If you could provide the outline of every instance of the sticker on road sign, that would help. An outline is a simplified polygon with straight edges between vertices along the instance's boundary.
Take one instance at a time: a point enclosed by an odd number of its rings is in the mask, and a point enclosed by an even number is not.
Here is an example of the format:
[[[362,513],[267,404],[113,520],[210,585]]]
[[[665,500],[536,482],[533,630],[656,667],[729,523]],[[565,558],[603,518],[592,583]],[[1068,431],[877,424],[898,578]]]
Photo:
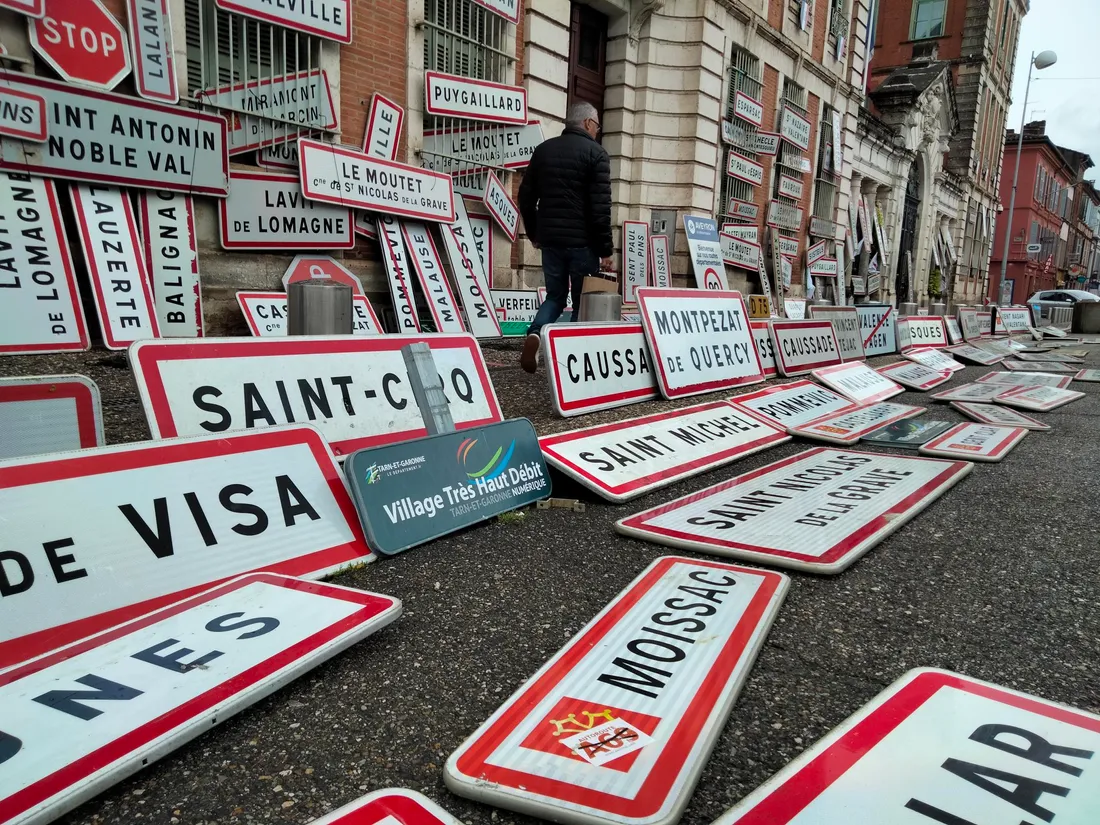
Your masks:
[[[104,438],[100,395],[97,385],[88,378],[78,375],[51,375],[38,377],[14,378],[0,378],[0,460],[56,452],[72,451],[103,446]],[[4,581],[3,562],[0,558],[0,581]]]
[[[751,320],[750,324],[756,349],[761,363],[763,375],[767,378],[775,376],[777,372],[774,343],[771,334],[770,326],[767,320]],[[750,296],[751,299],[762,296]]]
[[[1009,371],[1018,372],[1055,373],[1074,373],[1077,371],[1076,366],[1070,366],[1061,362],[1051,361],[1031,362],[1012,359],[1007,359],[1000,365]]]
[[[898,343],[898,349],[903,356],[910,348],[939,348],[946,347],[949,343],[943,318],[938,316],[927,316],[919,317],[911,316],[898,319],[896,324]]]
[[[1046,386],[1064,389],[1069,386],[1073,379],[1069,376],[1040,373],[991,372],[977,379],[975,382],[1016,386]]]
[[[814,320],[829,320],[833,325],[834,331],[840,350],[842,361],[850,361],[863,360],[865,355],[859,315],[855,307],[840,307],[810,306],[810,317]]]
[[[1009,427],[1021,427],[1025,429],[1036,431],[1049,431],[1051,426],[1016,410],[994,404],[954,401],[949,405],[974,420],[983,423]]]
[[[401,221],[401,230],[407,252],[415,270],[435,326],[435,331],[442,333],[461,333],[465,330],[452,289],[444,271],[438,250],[425,225],[419,222]]]
[[[902,353],[903,357],[913,362],[935,370],[941,370],[953,373],[966,367],[952,358],[947,352],[929,348],[917,348],[908,350]]]
[[[908,419],[893,423],[867,434],[861,438],[861,443],[885,447],[916,450],[922,445],[956,426],[953,422]]]
[[[237,291],[236,298],[252,335],[258,337],[281,337],[289,334],[288,298],[286,292],[267,292]],[[383,333],[380,323],[369,301],[366,296],[353,294],[353,324],[352,333],[359,335],[378,335]]]
[[[972,463],[824,448],[813,448],[619,521],[615,530],[625,535],[671,547],[822,574],[839,573],[915,516],[972,470]]]
[[[0,174],[0,226],[4,239],[3,267],[0,271],[0,355],[47,353],[86,350],[89,346],[89,337],[55,183],[51,180],[9,172]]]
[[[1034,387],[1015,387],[1007,390],[996,397],[996,402],[1005,405],[1033,411],[1047,412],[1084,397],[1086,393],[1046,386],[1036,386]]]
[[[472,226],[461,197],[455,201],[457,218],[453,224],[440,225],[441,236],[461,298],[468,329],[479,339],[502,337],[502,330],[490,296],[489,282],[483,261],[477,250]]]
[[[568,417],[660,398],[641,323],[576,324],[570,323],[554,323],[541,327],[542,345],[551,399],[556,415]]]
[[[327,256],[297,255],[285,271],[281,279],[284,290],[289,290],[290,285],[299,281],[318,280],[328,280],[343,284],[351,288],[354,297],[364,295],[364,290],[358,277],[336,260]]]
[[[159,337],[159,326],[139,232],[129,196],[117,188],[79,184],[70,187],[70,195],[86,263],[96,300],[96,308],[106,349],[120,350],[137,340]]]
[[[174,54],[174,47],[168,0],[127,0],[127,21],[134,65],[135,87],[139,97],[174,105],[179,100]]]
[[[794,825],[798,823],[941,823],[955,825],[1031,822],[1091,823],[1096,811],[1095,764],[1100,747],[1100,717],[1062,705],[946,671],[923,669],[908,673],[716,821],[714,825]]]
[[[714,562],[666,556],[657,559],[526,683],[447,760],[443,778],[452,792],[492,805],[578,825],[605,825],[610,822],[661,825],[677,822],[784,597],[790,581],[783,574]],[[681,619],[674,633],[658,629],[663,621],[681,614],[706,618]],[[706,599],[707,610],[693,610],[692,599]]]
[[[800,380],[735,396],[730,399],[731,403],[777,423],[779,427],[790,432],[792,428],[800,426],[823,416],[855,409],[857,405],[830,389],[807,380]]]
[[[385,160],[396,161],[404,116],[403,107],[381,94],[376,92],[372,95],[362,148],[363,153],[369,156]]]
[[[3,560],[5,626],[0,648],[0,669],[186,597],[233,576],[263,570],[318,579],[345,566],[374,560],[363,539],[355,511],[331,452],[314,428],[296,426],[267,431],[115,446],[89,451],[29,457],[0,463],[0,511],[5,514],[5,534],[12,539]]]
[[[896,362],[896,363],[877,368],[879,373],[909,389],[925,392],[950,380],[952,373],[946,370],[935,370],[918,363],[907,361]]]
[[[1090,382],[1100,382],[1100,369],[1082,369],[1073,376],[1073,381]]]
[[[1019,443],[1028,432],[1027,428],[1001,426],[982,423],[965,423],[957,425],[941,436],[921,446],[919,450],[921,454],[951,458],[958,458],[970,461],[998,462]]]
[[[735,291],[706,291],[695,289],[663,289],[648,287],[637,291],[645,336],[657,368],[657,381],[662,394],[667,399],[696,395],[763,381],[762,366],[754,344],[747,308],[740,293]]]
[[[129,359],[154,439],[252,429],[294,422],[311,422],[323,433],[337,455],[345,455],[357,449],[423,436],[426,432],[409,384],[401,346],[422,341],[430,346],[456,428],[463,429],[500,421],[500,408],[477,341],[468,335],[309,336],[280,339],[214,339],[142,341],[130,348]]]
[[[528,122],[527,93],[525,88],[428,70],[425,74],[425,111],[430,115],[507,124],[524,125]]]
[[[503,186],[499,179],[493,171],[489,171],[482,201],[489,213],[504,232],[510,241],[514,242],[518,231],[519,213],[518,207]]]
[[[925,408],[905,405],[889,402],[883,402],[817,418],[807,423],[788,428],[791,434],[844,445],[854,444],[861,438],[871,432],[896,421],[919,416],[926,412]]]
[[[945,325],[950,343],[955,344],[960,344],[965,342],[957,319],[949,316],[944,316]]]
[[[270,0],[215,0],[215,5],[228,12],[233,12],[295,31],[347,44],[352,41],[352,0],[318,0],[305,4],[282,4],[273,7]]]
[[[45,142],[47,138],[46,113],[46,100],[40,95],[12,89],[0,88],[0,137],[4,137],[36,143]]]
[[[224,198],[228,193],[228,155],[226,119],[221,116],[106,92],[84,89],[65,83],[0,70],[0,87],[41,96],[46,100],[48,142],[40,145],[13,140],[0,140],[0,169],[63,179],[129,187],[167,189]],[[152,143],[148,135],[157,135]]]
[[[1005,356],[987,351],[988,350],[968,344],[960,344],[946,348],[945,352],[949,353],[953,357],[957,357],[980,365],[989,366],[993,365],[1003,360]]]
[[[856,307],[859,316],[865,354],[868,357],[895,353],[897,349],[896,324],[896,311],[888,305],[861,305]]]
[[[780,374],[790,377],[806,374],[816,369],[841,363],[840,351],[832,323],[826,320],[771,320],[770,324],[772,337],[775,345],[776,361]]]
[[[206,731],[398,618],[402,602],[389,596],[282,576],[259,574],[241,578],[0,675],[0,720],[5,740],[5,771],[0,783],[0,814],[6,822],[48,822]]]
[[[146,262],[148,266],[159,330],[161,337],[200,337],[204,335],[201,287],[199,275],[197,237],[195,231],[193,199],[186,194],[167,191],[143,190],[137,193]]]
[[[728,402],[717,401],[631,419],[540,437],[540,445],[549,464],[610,501],[621,502],[788,441],[790,437],[778,427]]]
[[[345,460],[344,471],[371,549],[387,557],[548,497],[552,488],[533,425],[522,417],[463,431],[443,433],[354,452]]]
[[[303,196],[298,175],[249,171],[234,169],[230,174],[231,186],[229,196],[219,202],[220,243],[223,249],[234,250],[352,249],[355,245],[354,225],[351,210],[310,200]]]
[[[1005,391],[1006,386],[1000,384],[975,382],[961,385],[931,394],[929,397],[938,401],[971,401],[984,403],[993,401],[999,394]]]
[[[860,405],[874,404],[888,399],[904,392],[903,387],[861,361],[814,370],[812,374],[815,379]]]
[[[310,825],[463,825],[460,821],[426,797],[414,791],[404,789],[390,788],[371,793],[320,818],[311,821]]]

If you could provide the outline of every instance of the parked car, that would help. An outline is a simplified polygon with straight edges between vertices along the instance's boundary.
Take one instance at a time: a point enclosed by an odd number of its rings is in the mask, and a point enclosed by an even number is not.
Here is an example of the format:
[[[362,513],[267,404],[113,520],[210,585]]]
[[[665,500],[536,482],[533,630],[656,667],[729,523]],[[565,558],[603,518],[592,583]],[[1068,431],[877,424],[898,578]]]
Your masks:
[[[1043,307],[1072,307],[1079,302],[1093,302],[1100,301],[1100,297],[1094,294],[1082,290],[1065,289],[1061,290],[1053,290],[1039,291],[1026,301],[1029,306],[1036,305]]]

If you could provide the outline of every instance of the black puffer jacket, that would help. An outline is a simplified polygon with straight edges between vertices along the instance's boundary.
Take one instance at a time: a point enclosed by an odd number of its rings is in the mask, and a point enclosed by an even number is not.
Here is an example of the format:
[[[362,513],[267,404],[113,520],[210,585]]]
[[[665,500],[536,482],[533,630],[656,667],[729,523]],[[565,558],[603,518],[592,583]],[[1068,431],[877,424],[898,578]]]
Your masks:
[[[543,142],[535,149],[519,190],[519,206],[528,236],[544,247],[588,248],[604,258],[612,255],[610,163],[607,151],[584,131],[578,128],[567,127],[560,136]]]

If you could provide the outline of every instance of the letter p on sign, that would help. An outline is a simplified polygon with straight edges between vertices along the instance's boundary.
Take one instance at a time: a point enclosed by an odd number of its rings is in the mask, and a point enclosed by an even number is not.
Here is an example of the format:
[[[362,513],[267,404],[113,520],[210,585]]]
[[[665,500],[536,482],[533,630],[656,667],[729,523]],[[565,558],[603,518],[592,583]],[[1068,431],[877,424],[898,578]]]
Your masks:
[[[44,17],[30,20],[30,41],[35,51],[68,82],[109,90],[113,88],[131,72],[130,55],[125,32],[117,20],[101,5],[100,0],[46,0]]]

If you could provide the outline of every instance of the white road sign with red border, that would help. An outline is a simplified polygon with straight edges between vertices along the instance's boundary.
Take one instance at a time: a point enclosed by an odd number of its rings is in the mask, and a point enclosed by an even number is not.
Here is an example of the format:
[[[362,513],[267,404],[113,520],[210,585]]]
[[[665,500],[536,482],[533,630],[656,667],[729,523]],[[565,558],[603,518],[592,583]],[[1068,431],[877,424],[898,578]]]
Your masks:
[[[773,319],[770,323],[772,336],[775,343],[776,361],[780,374],[789,377],[807,374],[816,369],[841,363],[841,354],[832,323],[827,320],[783,320]]]
[[[114,16],[97,0],[45,0],[45,14],[41,18],[29,20],[29,36],[31,45],[41,58],[64,79],[72,83],[108,90],[112,89],[131,72],[130,55],[126,34]]]
[[[378,214],[375,221],[390,293],[399,332],[411,334],[420,330],[419,317],[413,293],[411,264],[407,255],[399,221],[390,215]]]
[[[1015,386],[1046,386],[1060,388],[1067,388],[1073,379],[1069,376],[1040,373],[1030,373],[990,372],[975,380],[979,383],[985,383]]]
[[[968,344],[960,344],[948,347],[945,351],[953,357],[957,357],[980,365],[989,366],[993,365],[1003,360],[1006,356],[993,353],[985,349]]]
[[[1032,327],[1030,310],[1026,307],[1009,306],[996,309],[999,322],[1003,325],[1008,335],[1031,333]]]
[[[5,822],[48,822],[266,696],[278,688],[396,619],[402,608],[400,600],[375,593],[268,574],[243,577],[42,658],[0,674],[0,722],[7,745],[16,752],[6,758],[0,785],[0,817]]]
[[[279,339],[211,338],[188,341],[180,339],[138,342],[130,349],[129,358],[153,438],[246,430],[294,422],[312,423],[323,433],[339,457],[361,448],[424,436],[423,420],[412,395],[400,347],[422,341],[430,346],[456,428],[464,429],[503,420],[478,342],[466,333],[368,336],[308,336]]]
[[[354,224],[351,210],[308,199],[303,195],[297,174],[235,170],[230,174],[231,186],[229,196],[218,203],[221,247],[228,250],[329,249],[351,250],[355,245]]]
[[[921,454],[974,461],[989,462],[998,462],[1020,442],[1028,433],[1027,428],[992,425],[981,423],[963,423],[956,426],[929,442],[920,446],[918,450]]]
[[[899,318],[896,323],[898,342],[898,349],[904,356],[910,348],[941,348],[949,345],[945,326],[942,317],[936,316],[911,316],[903,318]]]
[[[750,327],[752,331],[755,346],[761,363],[763,374],[767,379],[777,374],[777,365],[775,355],[775,348],[768,321],[764,319],[750,320]]]
[[[878,372],[893,381],[909,389],[925,392],[950,380],[952,373],[947,370],[936,370],[918,363],[906,360],[876,368]]]
[[[974,467],[970,463],[816,447],[619,521],[615,529],[624,535],[672,547],[725,556],[754,563],[824,574],[838,573],[906,523],[967,474]]]
[[[954,317],[948,316],[943,316],[949,340],[953,344],[962,344],[964,340],[958,320]]]
[[[215,0],[215,4],[222,9],[266,22],[284,28],[347,44],[352,41],[352,0],[312,0],[308,3],[285,3],[275,6],[268,0]]]
[[[541,331],[545,367],[554,411],[560,416],[569,417],[655,399],[660,397],[644,334],[640,323],[579,324],[572,323],[545,324]]]
[[[904,388],[881,373],[873,369],[863,362],[856,362],[836,365],[815,370],[811,373],[815,379],[858,404],[865,405],[877,403],[886,400],[904,392]]]
[[[497,338],[501,336],[500,324],[493,306],[483,261],[477,249],[472,226],[463,202],[460,197],[455,202],[457,217],[453,224],[439,226],[444,248],[448,257],[465,313],[467,327],[478,339]]]
[[[1083,382],[1100,382],[1100,369],[1082,369],[1075,374],[1071,380]]]
[[[1032,822],[1084,825],[1094,820],[1097,802],[1095,773],[1100,745],[1100,716],[946,671],[923,669],[909,672],[716,821],[714,825],[839,825],[846,823],[941,823],[955,825]]]
[[[404,108],[378,92],[372,94],[367,124],[365,131],[362,150],[365,155],[381,159],[393,161],[397,159],[398,150],[404,116]]]
[[[505,233],[510,241],[514,242],[518,231],[519,215],[519,209],[493,171],[488,171],[482,202],[497,224]]]
[[[788,432],[793,428],[830,414],[854,410],[859,406],[830,389],[808,380],[799,380],[735,396],[729,400],[734,404],[767,419],[771,419]]]
[[[45,13],[45,4],[46,0],[0,0],[0,8],[12,10],[33,18],[41,18]]]
[[[186,194],[164,190],[142,190],[138,194],[145,257],[148,265],[160,335],[164,337],[200,337],[204,334],[201,286],[199,275],[197,237],[195,232],[193,199]]]
[[[284,290],[288,290],[290,285],[299,281],[316,280],[330,280],[351,287],[354,296],[364,296],[364,290],[358,277],[336,260],[327,256],[298,255],[292,261],[281,278]]]
[[[1086,393],[1046,386],[1035,386],[1033,387],[1014,387],[998,395],[995,402],[1032,411],[1047,412],[1084,397]]]
[[[957,315],[963,338],[964,341],[969,342],[978,340],[982,337],[981,328],[978,317],[978,311],[971,308],[959,308]]]
[[[437,332],[446,333],[458,333],[466,331],[450,284],[445,274],[437,247],[425,225],[419,222],[401,221],[401,230],[407,252],[416,272]]]
[[[727,402],[719,401],[696,405],[676,410],[540,437],[540,445],[547,463],[611,501],[621,502],[790,440],[790,436],[768,421]]]
[[[623,269],[623,301],[627,304],[637,304],[636,289],[648,285],[648,258],[649,246],[648,225],[643,221],[623,221],[622,238],[621,242]]]
[[[525,88],[428,70],[425,74],[425,111],[431,115],[519,125],[524,125],[528,122],[527,93]]]
[[[865,354],[868,357],[893,353],[897,351],[896,325],[896,311],[890,305],[862,305],[856,307],[859,316]]]
[[[829,414],[802,424],[788,428],[792,434],[818,440],[845,445],[854,444],[865,435],[897,421],[920,416],[926,412],[925,408],[899,404],[892,402],[882,402],[873,405],[863,406],[833,414]]]
[[[666,288],[671,286],[670,268],[667,235],[650,235],[650,257],[652,264],[652,285],[661,288]]]
[[[443,778],[453,792],[483,802],[561,822],[605,825],[609,822],[666,825],[678,820],[785,594],[789,579],[774,572],[677,557],[658,558],[545,665],[447,760]],[[664,619],[681,615],[695,617],[678,625],[675,634],[653,629]],[[708,612],[675,606],[692,600],[706,600]]]
[[[462,825],[462,823],[422,794],[407,789],[389,788],[368,794],[318,819],[311,821],[309,825]]]
[[[282,337],[288,335],[289,322],[286,292],[237,291],[236,298],[248,325],[252,335],[258,337]],[[367,297],[363,295],[353,294],[353,324],[352,333],[359,335],[374,335],[383,334],[383,329]]]
[[[14,89],[0,87],[0,136],[37,143],[45,142],[47,138],[46,111],[46,101],[42,96]]]
[[[950,406],[972,419],[982,423],[1011,427],[1021,427],[1028,430],[1044,432],[1050,430],[1051,426],[1023,413],[1016,410],[995,404],[952,401]]]
[[[95,383],[82,375],[50,375],[37,377],[0,378],[0,460],[48,453],[94,448],[104,444],[100,393]]]
[[[957,386],[931,394],[930,397],[938,401],[961,401],[990,402],[1007,389],[1007,385],[975,382]]]
[[[262,570],[318,578],[351,564],[373,560],[334,458],[316,429],[296,425],[267,431],[133,444],[0,462],[0,501],[10,544],[5,559],[4,640],[0,642],[0,669],[178,600],[234,576]]]
[[[670,399],[700,394],[764,381],[764,377],[749,323],[749,315],[743,297],[737,291],[707,291],[695,289],[665,289],[646,287],[637,291],[645,336],[657,367],[658,385],[664,397]]]
[[[140,97],[174,105],[179,99],[170,13],[168,0],[127,0],[127,19],[130,42],[135,69],[135,87]]]
[[[903,358],[936,370],[944,370],[954,372],[964,369],[965,365],[953,359],[949,353],[936,349],[923,347],[910,349],[901,353]]]
[[[856,307],[844,306],[831,307],[821,306],[810,306],[810,317],[814,320],[827,320],[832,323],[843,361],[861,361],[866,357],[863,342],[863,336],[859,315]]]

